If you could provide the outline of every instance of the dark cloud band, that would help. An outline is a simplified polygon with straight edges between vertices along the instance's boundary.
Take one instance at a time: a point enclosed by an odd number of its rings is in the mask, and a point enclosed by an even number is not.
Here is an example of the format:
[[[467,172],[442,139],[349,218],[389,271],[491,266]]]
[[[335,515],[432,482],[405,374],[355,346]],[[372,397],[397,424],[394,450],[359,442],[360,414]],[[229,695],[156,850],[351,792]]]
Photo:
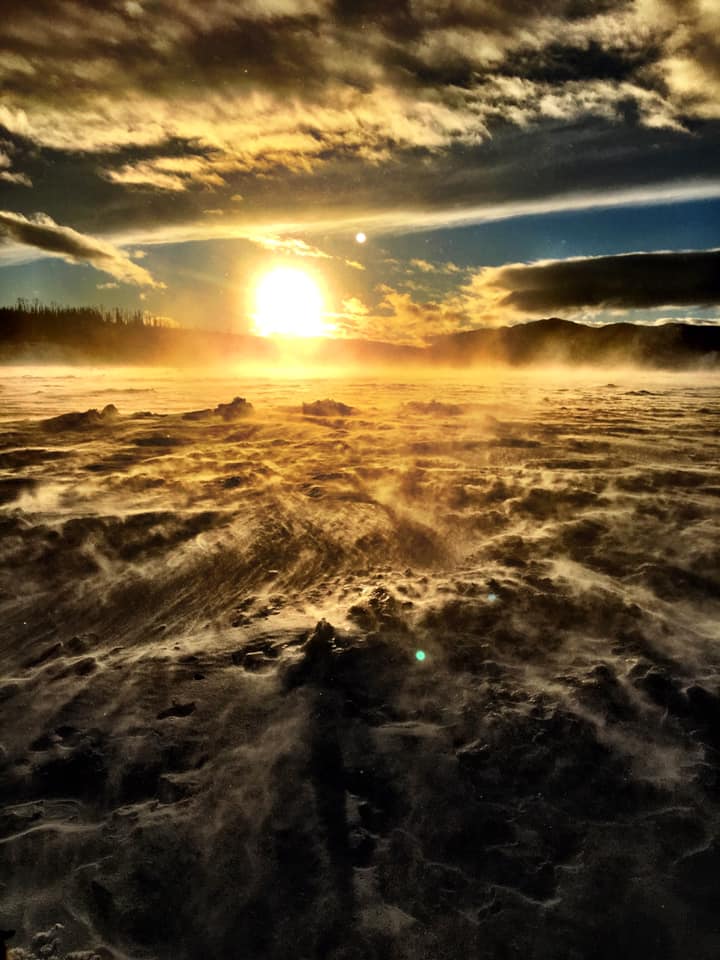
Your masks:
[[[502,306],[530,314],[544,314],[580,308],[630,309],[693,305],[701,306],[720,303],[720,250],[693,252],[643,253],[543,263],[526,266],[509,266],[493,272],[492,285],[509,291],[500,302]]]
[[[57,224],[47,215],[37,214],[32,220],[11,211],[0,211],[0,239],[4,237],[19,244],[36,248],[47,253],[61,256],[75,262],[85,262],[121,281],[147,287],[162,287],[145,268],[133,262],[123,250],[106,241],[80,233],[74,229]]]

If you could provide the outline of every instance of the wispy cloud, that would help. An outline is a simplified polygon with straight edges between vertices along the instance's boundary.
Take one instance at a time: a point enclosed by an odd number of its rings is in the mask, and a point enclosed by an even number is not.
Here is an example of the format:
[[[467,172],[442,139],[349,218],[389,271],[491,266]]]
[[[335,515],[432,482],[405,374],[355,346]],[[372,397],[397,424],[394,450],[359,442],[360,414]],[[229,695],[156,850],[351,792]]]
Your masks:
[[[194,185],[201,185],[208,188],[223,186],[225,182],[220,172],[232,169],[234,165],[225,158],[189,155],[174,157],[157,157],[150,160],[125,164],[118,169],[109,169],[103,172],[109,181],[116,183],[164,191],[177,192],[189,189]]]
[[[317,248],[298,238],[271,236],[258,236],[250,239],[264,250],[274,253],[280,253],[320,259],[332,259],[331,255]]]
[[[317,247],[310,244],[300,238],[288,236],[278,236],[257,234],[250,235],[246,238],[268,252],[293,256],[306,257],[314,259],[340,260],[346,265],[359,270],[365,270],[364,266],[359,262],[330,254]]]
[[[431,229],[487,223],[545,214],[625,207],[662,205],[695,200],[720,198],[720,178],[716,179],[677,181],[664,184],[640,185],[627,188],[553,194],[537,198],[526,198],[501,202],[446,206],[405,206],[397,203],[392,209],[343,211],[330,209],[320,216],[313,210],[306,210],[303,216],[291,221],[270,218],[257,211],[245,215],[240,222],[232,212],[221,222],[204,223],[195,222],[167,225],[151,225],[112,234],[111,241],[122,245],[135,243],[150,244],[178,243],[208,239],[247,239],[262,244],[269,238],[301,233],[307,235],[354,235],[359,222],[375,235],[411,233]],[[452,272],[452,264],[445,264],[447,271]]]

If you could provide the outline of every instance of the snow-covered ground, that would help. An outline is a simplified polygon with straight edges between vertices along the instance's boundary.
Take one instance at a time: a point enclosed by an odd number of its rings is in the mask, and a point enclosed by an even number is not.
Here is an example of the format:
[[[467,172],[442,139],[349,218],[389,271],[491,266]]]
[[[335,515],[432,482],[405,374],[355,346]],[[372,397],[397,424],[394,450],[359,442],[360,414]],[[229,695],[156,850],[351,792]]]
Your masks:
[[[576,960],[607,957],[718,958],[720,950],[720,376],[482,370],[454,380],[208,378],[192,374],[12,368],[3,371],[0,407],[0,929],[13,929],[16,957],[253,958]],[[221,408],[239,394],[254,406]]]

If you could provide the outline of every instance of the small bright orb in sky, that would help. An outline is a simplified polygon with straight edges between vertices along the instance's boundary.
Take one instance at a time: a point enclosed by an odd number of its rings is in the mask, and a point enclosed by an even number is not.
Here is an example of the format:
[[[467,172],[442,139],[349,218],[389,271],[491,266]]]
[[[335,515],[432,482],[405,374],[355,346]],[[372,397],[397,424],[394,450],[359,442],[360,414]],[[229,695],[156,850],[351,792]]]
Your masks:
[[[287,267],[277,267],[262,276],[255,290],[254,332],[261,336],[314,337],[326,336],[332,332],[332,327],[325,321],[323,297],[319,286],[310,275],[299,269]]]
[[[365,232],[358,232],[355,236],[356,242],[360,244],[364,244],[367,239]]]
[[[426,655],[424,651],[422,650],[417,650],[415,654],[415,658],[420,662],[424,661],[426,659]]]

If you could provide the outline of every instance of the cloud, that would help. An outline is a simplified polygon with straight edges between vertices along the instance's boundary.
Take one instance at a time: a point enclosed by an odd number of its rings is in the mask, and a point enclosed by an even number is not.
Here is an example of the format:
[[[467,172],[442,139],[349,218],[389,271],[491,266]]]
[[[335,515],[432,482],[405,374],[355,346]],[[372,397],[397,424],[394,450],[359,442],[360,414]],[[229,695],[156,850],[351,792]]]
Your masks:
[[[503,321],[555,314],[564,316],[582,311],[645,309],[676,306],[704,306],[720,303],[720,250],[642,253],[536,262],[532,264],[513,264],[483,269],[460,291],[466,309],[475,321]]]
[[[29,187],[32,187],[32,180],[24,173],[11,170],[12,162],[11,158],[7,150],[12,149],[12,145],[0,142],[0,180],[7,182]]]
[[[410,293],[385,285],[379,286],[380,303],[372,310],[355,297],[343,302],[344,313],[338,315],[340,334],[421,346],[439,335],[480,327],[502,325],[550,315],[579,316],[592,323],[592,313],[674,307],[704,307],[720,303],[720,250],[681,252],[641,253],[512,264],[485,268],[477,272],[468,283],[440,299],[416,301]],[[678,322],[678,318],[652,318],[646,318],[647,323]]]
[[[0,211],[0,234],[19,244],[26,245],[77,263],[85,262],[125,283],[162,289],[165,285],[155,280],[148,270],[134,263],[126,252],[106,241],[80,233],[72,228],[57,224],[47,214],[39,213],[30,219],[20,214],[8,211]]]
[[[342,301],[343,310],[352,317],[367,316],[370,311],[366,304],[357,297],[351,297]]]
[[[648,206],[720,198],[720,179],[707,179],[644,185],[619,189],[557,193],[534,198],[521,198],[492,203],[432,207],[417,209],[397,207],[388,211],[365,214],[365,222],[376,231],[400,233],[499,221],[516,218],[554,213],[632,206]],[[349,220],[327,221],[306,224],[309,229],[347,229],[355,221]]]
[[[423,259],[416,258],[409,261],[409,266],[416,271],[427,274],[458,274],[463,272],[463,269],[452,262],[438,263],[428,261]]]
[[[424,273],[430,273],[435,272],[435,265],[423,259],[410,259],[409,266]]]
[[[351,267],[358,270],[365,270],[364,266],[359,262],[342,257],[334,256],[316,247],[297,237],[267,235],[250,233],[245,238],[271,253],[281,254],[319,259],[338,260]]]
[[[184,191],[187,186],[187,181],[178,175],[163,172],[156,169],[148,162],[135,165],[124,165],[120,170],[110,170],[106,171],[107,178],[113,182],[133,186],[151,187],[158,190],[177,191]]]
[[[219,171],[232,169],[234,164],[220,157],[206,157],[194,155],[172,157],[162,156],[133,164],[127,163],[117,170],[109,169],[103,172],[108,179],[115,183],[130,185],[174,192],[190,189],[193,185],[199,185],[209,188],[223,186],[225,182]]]
[[[263,249],[273,253],[280,253],[322,259],[333,259],[331,255],[317,248],[298,238],[270,236],[258,236],[250,239]]]
[[[414,301],[409,293],[398,290],[384,283],[377,288],[381,298],[376,310],[370,310],[358,297],[343,301],[345,313],[336,315],[338,335],[351,338],[360,337],[365,339],[417,346],[425,345],[439,335],[455,332],[468,326],[468,316],[459,300],[453,298],[443,301]]]
[[[318,201],[298,209],[286,207],[280,211],[269,202],[261,209],[248,209],[239,221],[237,212],[226,208],[222,221],[179,220],[169,223],[149,222],[108,233],[109,240],[121,246],[140,244],[150,245],[228,239],[245,239],[263,244],[268,239],[300,234],[308,236],[354,236],[359,223],[374,235],[407,233],[556,213],[635,206],[667,205],[699,200],[720,198],[720,179],[689,179],[657,184],[640,184],[633,187],[575,191],[462,205],[453,193],[443,196],[441,183],[437,185],[434,203],[422,204],[422,191],[414,184],[417,195],[414,205],[394,193],[394,182],[388,189],[388,198],[394,197],[394,206],[378,209],[334,207],[325,195],[326,207]],[[436,264],[438,271],[455,272],[453,264]],[[399,262],[386,258],[383,262],[389,266],[398,266]],[[511,168],[509,174],[522,175],[522,170]],[[9,262],[10,256],[0,253],[0,258]],[[359,196],[358,203],[368,199]]]
[[[693,100],[679,89],[676,101],[664,93],[656,71],[690,55],[693,37],[706,40],[695,61],[699,71],[712,68],[711,13],[703,13],[672,26],[670,0],[646,0],[642,3],[582,3],[572,0],[503,4],[458,2],[381,4],[314,1],[235,4],[222,0],[204,3],[202,18],[188,0],[92,7],[79,16],[71,4],[48,0],[40,31],[33,10],[14,1],[8,22],[5,59],[0,62],[7,89],[0,120],[9,130],[56,149],[101,151],[130,146],[161,146],[175,139],[217,150],[211,157],[189,157],[195,169],[167,168],[168,157],[147,158],[106,170],[114,182],[178,191],[184,182],[222,175],[222,165],[233,161],[260,166],[321,161],[329,149],[378,158],[407,143],[436,149],[490,138],[490,126],[509,123],[521,126],[539,118],[618,117],[627,101],[635,102],[641,123],[681,126],[680,111],[693,111]],[[68,96],[58,99],[57,88],[63,83]]]
[[[21,172],[0,168],[0,179],[26,184],[32,176],[40,207],[53,213],[55,182],[41,174],[45,153],[76,187],[62,213],[80,228],[96,232],[98,206],[104,207],[103,229],[116,232],[142,224],[162,229],[199,226],[199,236],[214,236],[215,224],[202,225],[203,210],[228,208],[242,196],[244,225],[275,225],[374,214],[391,229],[411,228],[425,213],[462,219],[466,211],[515,206],[582,194],[587,205],[602,191],[621,194],[651,179],[657,193],[679,182],[692,185],[714,180],[715,117],[720,117],[716,6],[709,0],[524,0],[511,4],[459,0],[411,0],[391,5],[377,0],[208,0],[200,6],[190,0],[127,0],[79,7],[61,0],[43,0],[40,11],[19,0],[7,0],[3,50],[0,54],[0,123],[31,158]]]
[[[32,187],[32,181],[27,175],[21,172],[0,169],[0,180],[11,183],[28,187]]]
[[[664,317],[658,318],[648,321],[649,325],[658,326],[681,323],[685,325],[699,326],[703,326],[720,324],[720,317],[706,317],[680,316],[678,317]]]
[[[720,118],[720,7],[712,0],[644,0],[645,12],[664,34],[656,62],[646,69],[646,75],[653,75],[666,86],[672,99],[684,113],[704,119]]]

